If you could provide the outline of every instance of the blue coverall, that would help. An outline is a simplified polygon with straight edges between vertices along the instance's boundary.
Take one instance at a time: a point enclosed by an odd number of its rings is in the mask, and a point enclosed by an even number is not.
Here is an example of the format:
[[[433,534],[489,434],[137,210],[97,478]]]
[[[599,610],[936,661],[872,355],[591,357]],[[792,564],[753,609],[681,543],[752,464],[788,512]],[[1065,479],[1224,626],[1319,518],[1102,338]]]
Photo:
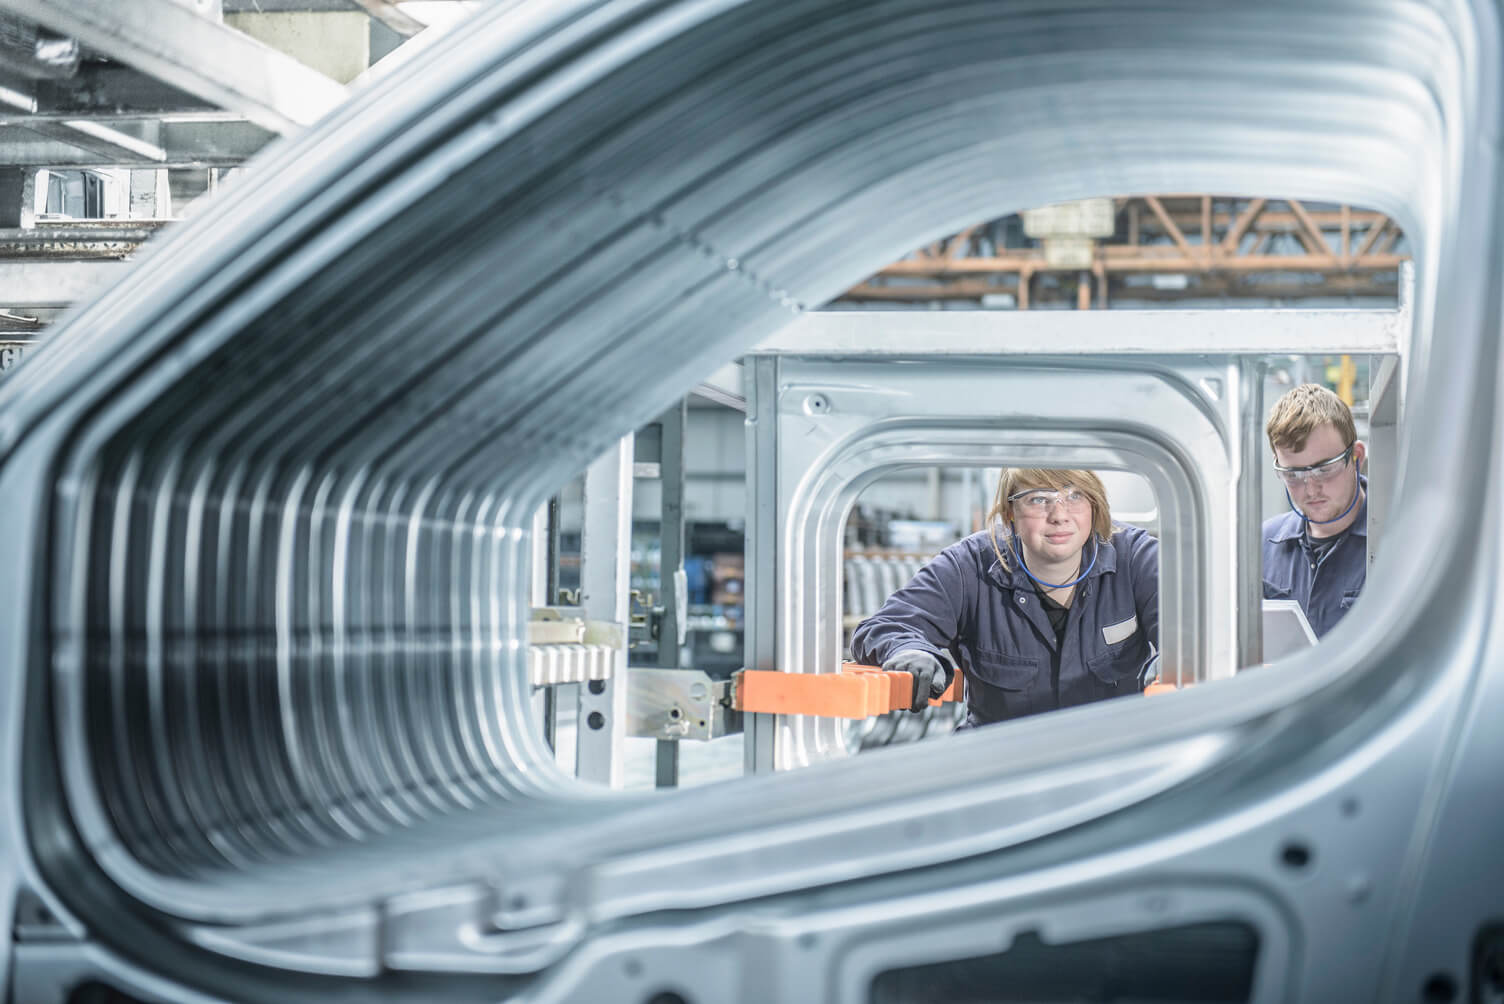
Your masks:
[[[975,726],[1143,691],[1141,674],[1158,645],[1158,541],[1137,527],[1117,526],[1109,541],[1090,540],[1083,550],[1083,562],[1090,564],[1092,547],[1101,546],[1095,565],[1076,587],[1066,623],[1063,644],[1058,645],[1039,592],[1008,549],[1007,531],[998,531],[999,544],[1010,558],[1010,570],[1003,570],[985,529],[945,549],[855,631],[850,647],[857,662],[879,665],[898,652],[917,648],[939,657],[949,649],[966,678],[967,725]]]
[[[1304,519],[1298,512],[1291,511],[1265,521],[1263,525],[1262,561],[1263,597],[1267,599],[1295,599],[1301,607],[1315,635],[1321,638],[1344,616],[1364,586],[1368,561],[1366,521],[1367,510],[1366,477],[1359,479],[1365,490],[1355,521],[1324,557],[1317,558],[1304,534]]]

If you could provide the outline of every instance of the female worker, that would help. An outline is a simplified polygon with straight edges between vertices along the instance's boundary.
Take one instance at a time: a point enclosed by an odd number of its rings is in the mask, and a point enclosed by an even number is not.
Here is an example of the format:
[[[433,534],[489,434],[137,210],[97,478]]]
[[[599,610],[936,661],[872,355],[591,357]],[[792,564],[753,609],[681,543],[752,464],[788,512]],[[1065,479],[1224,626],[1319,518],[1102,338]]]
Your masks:
[[[854,660],[914,675],[913,710],[947,689],[953,672],[941,653],[948,650],[966,677],[967,727],[1142,692],[1158,640],[1158,542],[1142,529],[1112,523],[1103,486],[1096,475],[1086,470],[1014,469],[1003,472],[986,528],[945,549],[855,631],[851,645]]]

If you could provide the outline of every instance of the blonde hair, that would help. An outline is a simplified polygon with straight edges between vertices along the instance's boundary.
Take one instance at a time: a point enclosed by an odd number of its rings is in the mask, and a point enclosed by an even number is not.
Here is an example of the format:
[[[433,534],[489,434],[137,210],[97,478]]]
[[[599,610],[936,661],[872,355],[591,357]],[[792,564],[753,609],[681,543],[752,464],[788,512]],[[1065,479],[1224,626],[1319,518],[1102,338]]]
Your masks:
[[[987,515],[988,529],[993,548],[1003,568],[1011,569],[1007,554],[1000,546],[997,535],[998,522],[1012,523],[1009,499],[1018,493],[1033,490],[1059,490],[1069,486],[1078,490],[1087,497],[1091,505],[1093,533],[1104,542],[1111,539],[1113,528],[1104,486],[1096,474],[1088,470],[1056,469],[1005,469],[1000,477],[993,504]]]
[[[1357,440],[1356,428],[1350,409],[1335,393],[1318,384],[1307,383],[1294,387],[1280,398],[1273,407],[1266,424],[1266,432],[1271,448],[1291,452],[1303,450],[1311,434],[1324,423],[1331,423],[1346,445],[1350,445]]]

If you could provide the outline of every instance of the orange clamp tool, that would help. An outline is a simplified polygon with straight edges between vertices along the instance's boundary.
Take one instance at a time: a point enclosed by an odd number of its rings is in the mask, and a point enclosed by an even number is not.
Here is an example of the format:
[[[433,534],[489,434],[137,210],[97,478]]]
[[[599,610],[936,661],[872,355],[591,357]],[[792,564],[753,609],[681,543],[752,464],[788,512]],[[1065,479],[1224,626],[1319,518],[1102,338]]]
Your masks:
[[[908,672],[889,672],[873,666],[845,662],[838,673],[791,673],[769,670],[743,670],[736,674],[734,707],[745,712],[791,714],[858,719],[909,708],[914,679]],[[958,672],[942,697],[929,701],[933,705],[961,699],[962,689],[961,677]]]

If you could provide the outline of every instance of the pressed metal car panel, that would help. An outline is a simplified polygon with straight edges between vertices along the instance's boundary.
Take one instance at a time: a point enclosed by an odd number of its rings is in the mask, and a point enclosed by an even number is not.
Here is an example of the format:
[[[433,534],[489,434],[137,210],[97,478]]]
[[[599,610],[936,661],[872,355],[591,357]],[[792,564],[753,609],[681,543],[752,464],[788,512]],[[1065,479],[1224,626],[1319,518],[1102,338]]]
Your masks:
[[[1020,999],[1483,1000],[1496,993],[1504,881],[1500,540],[1501,66],[1500,8],[1492,2],[1100,3],[582,1],[493,6],[307,132],[262,154],[235,191],[174,232],[0,386],[0,909],[14,932],[0,951],[0,987],[27,1004],[109,989],[148,1000],[973,1000],[1004,991]],[[1399,220],[1416,251],[1416,290],[1393,518],[1361,600],[1320,645],[1264,669],[1160,699],[1112,702],[930,743],[689,791],[629,794],[587,785],[557,770],[532,718],[525,649],[530,516],[560,483],[711,372],[904,252],[973,221],[1068,198],[1148,191],[1267,192],[1372,205]],[[1227,640],[1208,612],[1184,636]]]

